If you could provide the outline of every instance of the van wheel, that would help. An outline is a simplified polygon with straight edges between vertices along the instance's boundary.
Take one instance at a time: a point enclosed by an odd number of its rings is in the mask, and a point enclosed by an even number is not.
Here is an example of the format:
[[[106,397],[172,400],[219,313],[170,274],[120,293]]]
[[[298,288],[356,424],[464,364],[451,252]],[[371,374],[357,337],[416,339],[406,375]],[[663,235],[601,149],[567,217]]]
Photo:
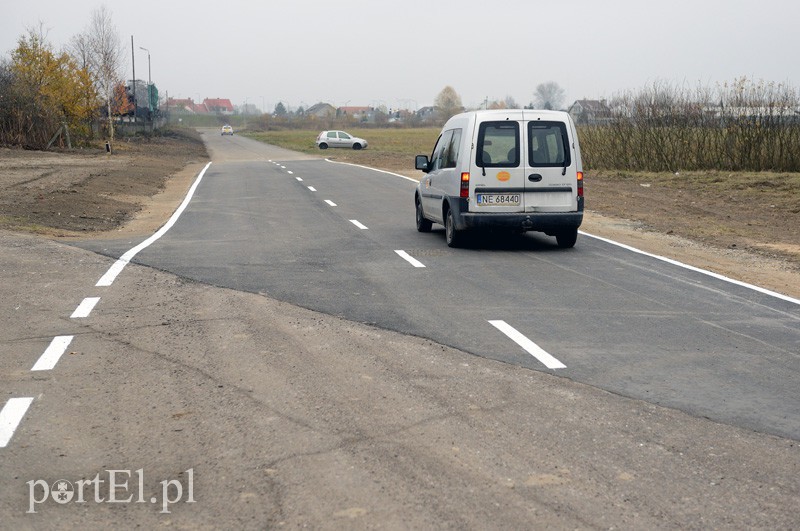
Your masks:
[[[432,228],[432,222],[424,217],[423,210],[419,199],[417,197],[416,204],[416,226],[418,231],[425,233],[430,232]]]
[[[578,233],[578,229],[574,228],[561,231],[556,234],[557,243],[560,248],[572,248],[576,244]]]
[[[461,245],[463,238],[462,232],[456,229],[454,217],[452,210],[448,210],[445,222],[445,230],[446,242],[449,247],[454,248]]]
[[[327,149],[328,147],[329,146],[325,143],[321,143],[320,145],[319,143],[319,148],[323,150]]]
[[[352,147],[354,150],[358,150],[362,149],[362,147],[360,143],[354,143]]]

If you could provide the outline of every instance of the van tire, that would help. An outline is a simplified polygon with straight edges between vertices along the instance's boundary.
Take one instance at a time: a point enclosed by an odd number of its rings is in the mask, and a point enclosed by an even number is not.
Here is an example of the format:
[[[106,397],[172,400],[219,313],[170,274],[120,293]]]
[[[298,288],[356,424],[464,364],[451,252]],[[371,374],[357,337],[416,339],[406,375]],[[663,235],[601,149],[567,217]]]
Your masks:
[[[320,149],[323,150],[327,149],[328,147],[329,146],[325,143],[320,143],[319,146]]]
[[[430,232],[432,228],[432,222],[424,217],[424,215],[420,200],[417,198],[415,202],[416,206],[416,226],[418,231],[425,233]]]
[[[575,246],[577,240],[578,232],[578,228],[568,229],[560,231],[556,235],[557,243],[560,248],[571,248]]]
[[[445,220],[445,232],[446,242],[449,247],[454,248],[459,247],[463,240],[463,236],[462,232],[456,229],[454,216],[451,209],[448,209]]]

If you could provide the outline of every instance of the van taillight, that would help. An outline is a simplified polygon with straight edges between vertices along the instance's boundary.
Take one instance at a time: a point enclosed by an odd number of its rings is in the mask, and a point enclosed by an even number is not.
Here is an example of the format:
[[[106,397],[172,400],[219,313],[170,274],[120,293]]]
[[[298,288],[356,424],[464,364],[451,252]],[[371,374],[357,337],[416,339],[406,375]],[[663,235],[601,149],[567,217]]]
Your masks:
[[[460,197],[463,198],[467,198],[469,195],[469,185],[470,175],[467,171],[461,174]]]
[[[577,191],[578,197],[583,197],[584,195],[583,180],[583,172],[577,172],[577,183],[578,187]]]

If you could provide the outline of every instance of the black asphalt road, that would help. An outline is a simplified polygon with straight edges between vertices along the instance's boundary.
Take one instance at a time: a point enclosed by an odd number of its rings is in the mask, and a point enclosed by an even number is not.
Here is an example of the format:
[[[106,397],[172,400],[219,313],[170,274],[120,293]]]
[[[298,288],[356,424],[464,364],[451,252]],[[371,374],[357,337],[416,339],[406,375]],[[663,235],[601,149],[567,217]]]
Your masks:
[[[800,305],[670,264],[582,235],[574,249],[558,250],[554,238],[534,233],[516,237],[479,236],[463,249],[448,249],[440,225],[429,235],[415,231],[412,182],[383,172],[321,160],[293,160],[284,153],[239,137],[213,140],[214,159],[187,210],[167,234],[136,257],[133,261],[201,282],[261,294],[323,312],[430,339],[481,356],[555,374],[627,396],[678,409],[697,416],[800,441]],[[489,322],[502,320],[561,362],[566,368],[549,369]],[[78,245],[117,258],[138,241],[93,241]],[[403,250],[426,267],[415,267],[395,251]]]

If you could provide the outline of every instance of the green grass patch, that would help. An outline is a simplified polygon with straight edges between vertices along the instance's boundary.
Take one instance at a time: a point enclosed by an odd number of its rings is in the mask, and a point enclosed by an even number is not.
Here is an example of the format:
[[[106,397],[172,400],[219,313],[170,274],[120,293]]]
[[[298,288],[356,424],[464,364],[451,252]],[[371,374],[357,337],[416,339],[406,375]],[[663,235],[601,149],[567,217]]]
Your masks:
[[[338,160],[371,166],[392,171],[413,172],[415,154],[430,154],[441,129],[436,128],[380,129],[366,128],[348,128],[347,133],[367,140],[369,148],[359,151],[340,148],[332,148],[322,151],[314,143],[321,130],[280,130],[242,133],[248,137],[273,145],[308,154],[315,154]]]

